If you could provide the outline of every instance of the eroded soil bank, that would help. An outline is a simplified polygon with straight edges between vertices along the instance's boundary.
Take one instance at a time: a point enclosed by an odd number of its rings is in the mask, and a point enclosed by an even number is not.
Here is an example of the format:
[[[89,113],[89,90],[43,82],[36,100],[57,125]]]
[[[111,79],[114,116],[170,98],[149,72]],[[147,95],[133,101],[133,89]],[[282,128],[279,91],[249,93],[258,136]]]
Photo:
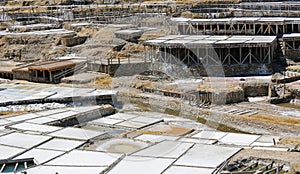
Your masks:
[[[121,101],[128,102],[135,104],[144,110],[151,111],[160,112],[192,119],[215,129],[228,132],[238,132],[256,134],[265,134],[291,136],[298,136],[300,127],[299,115],[299,110],[296,109],[284,108],[264,102],[254,103],[250,103],[246,102],[237,104],[225,105],[202,108],[190,105],[186,101],[182,101],[171,97],[164,97],[157,95],[125,93],[122,93]],[[252,115],[241,114],[246,110],[253,111]],[[227,111],[230,110],[239,110],[240,112],[231,113]]]

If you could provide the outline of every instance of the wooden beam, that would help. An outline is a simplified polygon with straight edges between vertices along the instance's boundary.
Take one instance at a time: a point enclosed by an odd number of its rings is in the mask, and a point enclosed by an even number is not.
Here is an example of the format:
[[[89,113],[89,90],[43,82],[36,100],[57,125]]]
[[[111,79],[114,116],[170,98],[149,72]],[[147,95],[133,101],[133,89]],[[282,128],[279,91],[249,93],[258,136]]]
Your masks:
[[[239,47],[239,63],[241,66],[242,62],[242,47]]]
[[[272,63],[271,62],[271,50],[269,45],[268,50],[268,64]]]
[[[49,70],[50,82],[52,82],[53,81],[52,74],[51,70],[50,72]]]

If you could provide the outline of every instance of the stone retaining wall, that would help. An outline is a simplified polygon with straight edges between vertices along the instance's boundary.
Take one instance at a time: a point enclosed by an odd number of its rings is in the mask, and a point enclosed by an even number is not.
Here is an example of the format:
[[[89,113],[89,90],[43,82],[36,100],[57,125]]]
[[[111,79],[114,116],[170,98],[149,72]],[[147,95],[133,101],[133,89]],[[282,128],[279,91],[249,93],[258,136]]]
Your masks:
[[[240,83],[240,85],[244,92],[246,98],[247,97],[251,97],[266,96],[268,95],[269,83]]]

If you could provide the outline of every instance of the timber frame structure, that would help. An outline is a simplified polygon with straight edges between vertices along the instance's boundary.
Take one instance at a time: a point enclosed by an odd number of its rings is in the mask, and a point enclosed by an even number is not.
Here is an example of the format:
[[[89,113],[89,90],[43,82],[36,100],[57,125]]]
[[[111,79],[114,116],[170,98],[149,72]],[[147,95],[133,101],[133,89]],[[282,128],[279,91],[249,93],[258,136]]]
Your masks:
[[[34,82],[49,83],[59,83],[61,79],[61,78],[69,76],[74,74],[75,73],[79,73],[83,68],[86,64],[87,62],[88,61],[79,59],[80,60],[72,59],[68,59],[64,60],[55,60],[39,62],[34,63],[25,65],[12,69],[13,79],[26,80]]]
[[[271,64],[275,56],[275,51],[277,47],[277,41],[276,36],[219,36],[199,35],[195,36],[181,35],[169,35],[144,42],[145,50],[145,58],[149,59],[153,62],[171,63],[175,64],[179,63],[187,65],[189,67],[199,66],[232,65]]]
[[[300,2],[294,1],[283,1],[279,2],[267,2],[269,3],[261,2],[243,2],[239,4],[239,7],[242,9],[259,10],[278,10],[299,11],[300,9]]]
[[[126,4],[102,4],[80,5],[63,5],[55,6],[57,5],[49,6],[0,6],[0,22],[11,21],[15,20],[20,21],[37,20],[43,22],[47,22],[52,23],[56,22],[60,23],[66,21],[90,21],[105,22],[110,23],[118,18],[130,17],[130,16],[156,13],[159,14],[172,13],[185,10],[186,9],[185,5],[176,5],[173,3],[169,4],[159,3],[136,3],[132,4],[128,3]]]
[[[295,61],[298,62],[300,61],[300,33],[293,33],[291,34],[287,34],[283,35],[283,39],[282,37],[283,43],[282,41],[283,49],[283,55],[287,58]]]
[[[272,17],[242,17],[238,18],[230,18],[208,19],[201,19],[179,18],[173,18],[172,20],[176,23],[178,28],[178,32],[181,34],[195,35],[202,34],[230,35],[234,34],[241,35],[280,35],[288,33],[295,33],[300,32],[300,18]]]

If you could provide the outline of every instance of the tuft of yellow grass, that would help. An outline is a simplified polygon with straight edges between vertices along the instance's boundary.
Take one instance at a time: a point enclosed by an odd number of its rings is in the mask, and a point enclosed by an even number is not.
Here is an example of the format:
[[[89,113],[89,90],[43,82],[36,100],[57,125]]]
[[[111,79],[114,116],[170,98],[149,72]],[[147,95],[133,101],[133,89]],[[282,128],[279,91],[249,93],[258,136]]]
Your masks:
[[[299,72],[300,74],[300,66],[290,66],[286,68],[287,70],[292,71]]]
[[[27,113],[27,111],[17,111],[15,112],[0,112],[0,117],[8,117],[17,115]]]
[[[300,145],[300,138],[298,137],[285,137],[281,139],[280,140],[278,143],[278,144],[285,145],[292,145],[297,146],[295,145]]]
[[[143,82],[137,81],[133,81],[135,82],[131,82],[130,86],[135,88],[146,87],[151,88],[152,86],[152,82],[148,81]]]
[[[164,87],[163,86],[163,90],[167,91],[171,92],[169,91],[173,91],[178,87],[175,85],[169,85]]]
[[[199,86],[198,84],[197,90],[201,91],[205,91],[210,92],[217,90],[221,91],[225,91],[229,92],[230,91],[234,91],[241,90],[240,86],[237,85],[239,84],[232,84],[221,86],[213,84],[200,84]]]
[[[267,115],[257,114],[250,117],[250,118],[254,120],[262,121],[276,124],[287,124],[291,125],[300,124],[300,120],[299,119],[288,117],[290,118],[275,116]]]
[[[102,85],[110,85],[112,81],[112,77],[108,76],[104,76],[104,77],[99,78],[95,80],[95,84]]]

